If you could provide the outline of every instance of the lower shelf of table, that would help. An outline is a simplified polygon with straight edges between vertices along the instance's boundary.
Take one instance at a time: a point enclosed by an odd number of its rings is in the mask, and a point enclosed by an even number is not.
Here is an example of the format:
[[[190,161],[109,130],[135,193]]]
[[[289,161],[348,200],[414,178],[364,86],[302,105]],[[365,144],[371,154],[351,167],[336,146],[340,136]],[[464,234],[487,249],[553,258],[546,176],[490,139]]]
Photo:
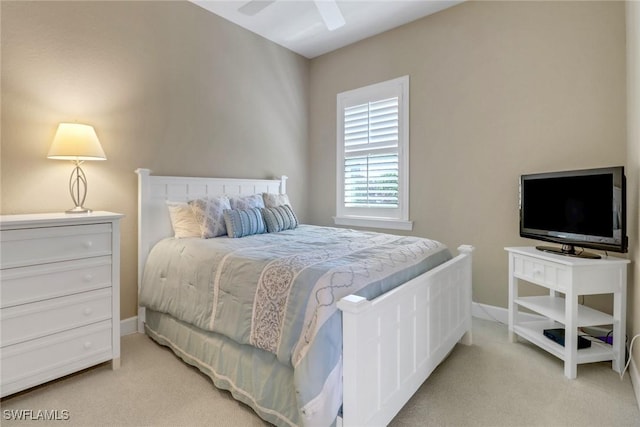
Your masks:
[[[565,359],[565,347],[558,344],[543,335],[543,329],[558,328],[565,327],[561,324],[550,320],[548,321],[539,321],[519,322],[513,326],[513,332],[543,349],[564,361]],[[577,350],[576,361],[578,364],[612,360],[616,358],[611,345],[593,340],[591,347]]]

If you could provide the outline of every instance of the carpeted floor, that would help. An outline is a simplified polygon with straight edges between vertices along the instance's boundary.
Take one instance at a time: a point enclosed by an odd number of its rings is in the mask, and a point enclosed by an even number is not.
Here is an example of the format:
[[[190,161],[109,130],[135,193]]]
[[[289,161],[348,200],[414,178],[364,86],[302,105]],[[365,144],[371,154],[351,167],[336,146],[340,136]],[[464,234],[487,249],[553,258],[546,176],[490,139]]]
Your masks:
[[[569,380],[564,377],[562,361],[525,342],[508,343],[506,325],[474,319],[474,346],[458,345],[393,421],[391,426],[640,426],[640,414],[628,375],[621,381],[619,375],[610,369],[611,363],[579,364],[577,380]],[[122,338],[122,369],[113,371],[105,364],[2,400],[2,426],[52,425],[65,426],[260,426],[267,425],[248,408],[232,399],[229,393],[215,389],[209,379],[176,358],[171,351],[157,345],[144,335],[134,334]],[[52,421],[19,421],[12,419],[11,410],[30,410],[35,416],[38,410],[58,411],[61,417],[68,413],[68,420]]]

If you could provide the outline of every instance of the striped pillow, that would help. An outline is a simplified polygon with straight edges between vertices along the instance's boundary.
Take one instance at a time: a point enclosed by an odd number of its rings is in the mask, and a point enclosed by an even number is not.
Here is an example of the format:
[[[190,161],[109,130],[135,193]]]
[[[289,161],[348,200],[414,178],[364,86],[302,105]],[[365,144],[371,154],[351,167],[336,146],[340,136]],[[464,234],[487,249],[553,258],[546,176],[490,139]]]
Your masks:
[[[269,233],[292,229],[296,228],[298,225],[298,220],[292,209],[288,204],[279,206],[261,209],[267,229]]]
[[[238,238],[251,235],[265,233],[266,229],[260,208],[249,208],[251,209],[239,210],[225,210],[223,214],[228,236],[232,238]]]

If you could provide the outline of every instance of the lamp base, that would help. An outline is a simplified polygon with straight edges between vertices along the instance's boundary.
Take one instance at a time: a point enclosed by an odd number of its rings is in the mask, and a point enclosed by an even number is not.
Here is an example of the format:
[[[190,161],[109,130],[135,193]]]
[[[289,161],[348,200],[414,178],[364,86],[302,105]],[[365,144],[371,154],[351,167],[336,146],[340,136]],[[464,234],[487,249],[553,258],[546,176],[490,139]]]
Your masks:
[[[69,214],[86,214],[92,211],[82,206],[85,202],[87,189],[87,181],[84,172],[80,166],[83,161],[76,160],[74,161],[75,167],[71,174],[69,182],[69,189],[75,207],[66,211]]]
[[[81,206],[77,206],[73,208],[65,211],[65,213],[70,214],[85,214],[90,213],[93,211],[92,210]]]

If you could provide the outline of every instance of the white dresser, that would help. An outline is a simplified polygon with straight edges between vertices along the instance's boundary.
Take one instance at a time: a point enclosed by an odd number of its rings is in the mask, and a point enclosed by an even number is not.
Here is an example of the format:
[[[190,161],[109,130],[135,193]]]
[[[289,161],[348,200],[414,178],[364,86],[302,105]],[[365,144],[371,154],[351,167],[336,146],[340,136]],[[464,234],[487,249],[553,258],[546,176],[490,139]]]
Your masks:
[[[120,247],[119,222],[123,215],[109,212],[95,212],[88,214],[67,214],[61,213],[13,215],[0,215],[0,395],[5,396],[111,359],[113,369],[118,369],[120,361],[120,311],[119,307]]]

